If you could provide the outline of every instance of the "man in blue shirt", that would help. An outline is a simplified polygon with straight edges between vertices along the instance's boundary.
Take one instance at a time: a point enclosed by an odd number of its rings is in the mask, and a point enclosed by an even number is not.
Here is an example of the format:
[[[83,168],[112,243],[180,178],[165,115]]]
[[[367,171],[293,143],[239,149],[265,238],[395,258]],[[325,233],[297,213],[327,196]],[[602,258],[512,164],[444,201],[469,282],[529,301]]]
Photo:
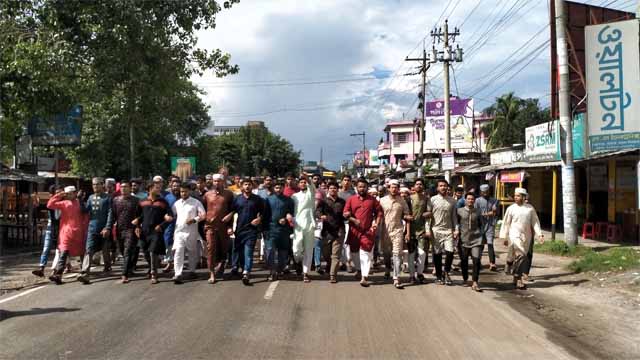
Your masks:
[[[78,279],[82,283],[87,284],[90,282],[89,277],[92,257],[97,251],[102,251],[104,264],[104,271],[107,272],[111,270],[111,245],[110,240],[111,228],[113,223],[112,208],[112,197],[104,191],[104,179],[96,177],[92,179],[92,185],[94,193],[90,196],[85,204],[82,204],[82,211],[89,214],[90,217],[86,242],[86,250],[83,259],[82,268],[82,272]]]
[[[140,200],[144,200],[144,199],[148,198],[148,194],[145,190],[144,192],[144,187],[143,182],[141,178],[133,178],[135,179],[131,179],[131,194]]]
[[[236,196],[232,204],[232,211],[238,215],[235,232],[235,238],[233,246],[232,274],[237,274],[240,263],[240,255],[244,258],[242,282],[246,285],[249,285],[249,277],[252,269],[253,261],[253,253],[258,234],[261,230],[262,219],[268,219],[268,215],[264,204],[264,200],[252,193],[252,189],[253,185],[251,179],[246,178],[241,181],[241,194]]]
[[[483,241],[487,243],[490,263],[489,271],[497,271],[495,251],[494,247],[495,227],[497,220],[499,201],[495,198],[490,196],[490,187],[487,183],[480,186],[480,197],[477,198],[475,202],[475,207],[480,209],[483,219],[481,230]]]
[[[173,238],[175,227],[175,218],[166,228],[164,232],[164,238],[166,253],[165,259],[166,265],[162,272],[168,273],[171,269],[173,264],[173,252],[172,248],[173,244]],[[168,204],[170,209],[171,209],[173,205],[180,197],[180,185],[181,183],[179,179],[175,178],[170,182],[170,188],[171,192],[165,193],[164,198]],[[162,186],[163,182],[156,182],[154,177],[154,186]]]

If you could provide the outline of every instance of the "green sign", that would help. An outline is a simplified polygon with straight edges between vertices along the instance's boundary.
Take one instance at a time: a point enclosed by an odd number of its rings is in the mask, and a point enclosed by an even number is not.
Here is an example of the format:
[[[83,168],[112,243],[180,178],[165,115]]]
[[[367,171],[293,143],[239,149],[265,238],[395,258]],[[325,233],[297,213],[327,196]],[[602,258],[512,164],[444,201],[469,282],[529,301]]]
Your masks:
[[[171,173],[176,176],[180,177],[183,180],[185,180],[192,176],[196,174],[196,157],[171,157]]]
[[[560,136],[560,129],[558,120],[553,121],[526,128],[525,135],[526,142],[525,151],[525,159],[530,162],[537,162],[556,161],[561,159]],[[572,130],[573,140],[573,153],[574,159],[583,159],[586,155],[586,145],[584,113],[575,114]]]

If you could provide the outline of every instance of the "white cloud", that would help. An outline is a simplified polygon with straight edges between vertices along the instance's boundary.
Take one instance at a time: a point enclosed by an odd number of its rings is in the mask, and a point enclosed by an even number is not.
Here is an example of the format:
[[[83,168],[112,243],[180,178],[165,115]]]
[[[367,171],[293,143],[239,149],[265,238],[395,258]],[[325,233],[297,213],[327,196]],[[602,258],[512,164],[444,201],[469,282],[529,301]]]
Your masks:
[[[220,83],[239,82],[248,85],[267,80],[318,81],[347,78],[355,74],[367,74],[375,70],[399,70],[398,74],[409,72],[418,63],[405,63],[404,58],[414,49],[412,56],[418,56],[422,47],[420,41],[427,34],[449,1],[374,0],[370,1],[344,0],[326,1],[263,0],[243,2],[219,14],[216,28],[199,33],[199,46],[211,49],[218,48],[231,54],[233,62],[240,66],[240,74],[223,79],[216,79],[211,73],[194,80],[207,90],[205,102],[213,107],[212,118],[219,124],[242,124],[249,120],[263,120],[271,130],[285,137],[304,153],[305,160],[317,160],[322,145],[326,164],[336,168],[348,153],[361,149],[360,139],[350,137],[349,133],[366,131],[368,146],[375,147],[387,120],[415,116],[415,96],[420,80],[419,76],[400,76],[373,80],[299,86],[257,87],[221,87]],[[494,35],[470,61],[462,65],[455,73],[459,91],[464,94],[482,84],[484,76],[548,22],[547,8],[542,1],[527,2],[518,17]],[[488,93],[490,88],[497,87],[501,82],[489,85],[476,101],[479,108],[489,105],[488,101],[503,92],[512,91],[521,96],[543,96],[549,92],[548,50],[495,94]],[[497,13],[505,3],[509,7],[513,1],[483,0],[481,4],[461,27],[460,43],[465,47],[469,46],[495,18],[489,15]],[[461,24],[479,0],[450,1],[450,25]],[[279,109],[291,110],[260,116],[237,116],[265,112]],[[432,91],[438,96],[441,92],[441,80],[434,80]],[[429,72],[430,77],[440,72],[440,64],[434,64]],[[548,38],[548,32],[536,38],[536,44]],[[290,111],[305,109],[314,111]],[[459,3],[453,12],[454,3]],[[429,49],[431,39],[426,44]]]

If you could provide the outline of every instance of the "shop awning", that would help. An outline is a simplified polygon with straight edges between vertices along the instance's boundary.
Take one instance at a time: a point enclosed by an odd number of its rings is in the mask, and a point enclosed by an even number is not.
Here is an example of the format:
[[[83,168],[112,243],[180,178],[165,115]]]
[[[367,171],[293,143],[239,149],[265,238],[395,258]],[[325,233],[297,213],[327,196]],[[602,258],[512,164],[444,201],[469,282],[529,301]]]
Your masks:
[[[610,157],[624,155],[629,155],[640,152],[640,148],[634,148],[632,149],[627,149],[615,151],[600,152],[592,153],[588,158],[580,159],[575,160],[575,162],[584,162],[586,161],[604,159]]]

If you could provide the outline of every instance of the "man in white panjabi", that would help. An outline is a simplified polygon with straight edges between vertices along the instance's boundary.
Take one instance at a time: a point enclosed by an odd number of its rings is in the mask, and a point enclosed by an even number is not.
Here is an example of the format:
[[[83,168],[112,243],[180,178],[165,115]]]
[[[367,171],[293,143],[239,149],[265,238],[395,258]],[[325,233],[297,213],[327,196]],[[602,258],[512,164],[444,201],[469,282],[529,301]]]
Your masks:
[[[185,250],[189,255],[189,276],[194,279],[197,264],[199,259],[198,248],[198,241],[199,235],[197,223],[205,219],[205,209],[200,201],[190,196],[191,190],[189,184],[185,182],[181,185],[180,192],[180,199],[175,202],[172,207],[172,211],[176,217],[176,221],[173,246],[175,275],[173,279],[176,284],[182,283],[182,273],[184,268]]]
[[[514,283],[518,289],[526,290],[526,286],[522,280],[522,275],[530,260],[527,255],[531,246],[533,246],[533,234],[543,242],[545,237],[542,234],[539,220],[535,208],[524,201],[528,195],[526,189],[522,188],[516,188],[514,197],[515,203],[509,206],[506,211],[503,220],[500,231],[500,238],[504,239],[505,246],[508,246],[507,259],[507,265],[514,277]]]
[[[298,182],[299,191],[291,196],[294,203],[294,214],[295,224],[294,228],[293,249],[294,260],[298,263],[298,270],[300,261],[302,263],[303,281],[306,283],[310,282],[308,275],[312,263],[315,240],[314,232],[316,228],[315,209],[315,195],[316,189],[313,182],[308,181],[306,177],[302,175]]]

